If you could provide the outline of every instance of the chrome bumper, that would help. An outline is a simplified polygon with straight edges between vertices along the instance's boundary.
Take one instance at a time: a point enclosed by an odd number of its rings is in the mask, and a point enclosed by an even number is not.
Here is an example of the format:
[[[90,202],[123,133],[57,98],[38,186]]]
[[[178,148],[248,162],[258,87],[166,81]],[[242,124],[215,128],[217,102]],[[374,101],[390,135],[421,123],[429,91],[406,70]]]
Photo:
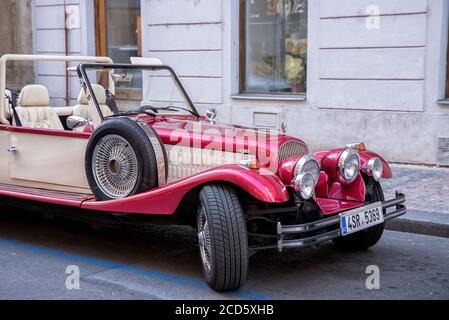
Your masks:
[[[340,216],[338,215],[329,218],[305,224],[282,226],[280,222],[277,224],[278,250],[281,251],[285,248],[298,248],[317,245],[322,242],[334,239],[342,236],[340,228]],[[382,202],[382,206],[385,211],[384,220],[387,221],[402,215],[406,213],[405,200],[405,195],[401,193],[396,192],[396,198]],[[307,237],[308,233],[318,232],[321,230],[330,228],[334,230]],[[284,237],[289,235],[298,236],[306,235],[299,239],[285,240]]]

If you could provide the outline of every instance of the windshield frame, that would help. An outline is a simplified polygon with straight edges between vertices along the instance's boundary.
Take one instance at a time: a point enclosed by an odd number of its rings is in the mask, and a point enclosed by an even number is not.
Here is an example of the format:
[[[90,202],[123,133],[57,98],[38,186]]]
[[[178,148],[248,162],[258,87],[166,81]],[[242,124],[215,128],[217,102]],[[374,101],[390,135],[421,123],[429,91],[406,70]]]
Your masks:
[[[128,70],[133,69],[148,70],[152,71],[159,70],[165,70],[169,72],[171,77],[186,103],[190,108],[193,113],[199,118],[200,115],[194,104],[181,82],[175,71],[170,67],[166,65],[153,65],[131,64],[122,64],[114,63],[110,64],[98,63],[83,63],[78,66],[77,71],[79,77],[82,81],[82,85],[85,85],[84,90],[88,90],[91,94],[92,100],[96,108],[96,110],[102,123],[105,119],[93,90],[91,83],[87,74],[87,71],[91,71],[94,70],[99,71],[119,69],[123,69]]]

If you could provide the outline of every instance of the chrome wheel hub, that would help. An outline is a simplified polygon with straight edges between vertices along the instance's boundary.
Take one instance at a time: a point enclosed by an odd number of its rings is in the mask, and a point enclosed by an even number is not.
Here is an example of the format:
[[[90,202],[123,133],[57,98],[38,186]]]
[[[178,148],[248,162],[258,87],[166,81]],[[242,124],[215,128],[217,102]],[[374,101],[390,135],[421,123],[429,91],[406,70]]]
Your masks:
[[[131,145],[123,138],[117,135],[108,135],[99,140],[93,154],[92,169],[96,183],[103,193],[110,197],[115,199],[119,198],[123,198],[131,194],[138,180],[138,164],[135,152]]]
[[[198,238],[201,257],[204,268],[207,273],[210,273],[211,269],[211,243],[209,227],[207,217],[205,211],[202,206],[199,213],[198,230]]]

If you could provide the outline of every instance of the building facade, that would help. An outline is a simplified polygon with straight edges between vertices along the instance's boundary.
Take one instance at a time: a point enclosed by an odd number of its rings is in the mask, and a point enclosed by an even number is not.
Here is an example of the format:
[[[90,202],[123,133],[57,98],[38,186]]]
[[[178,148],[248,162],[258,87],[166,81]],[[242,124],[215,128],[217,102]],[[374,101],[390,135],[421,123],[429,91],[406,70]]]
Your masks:
[[[286,126],[288,134],[304,139],[312,150],[341,146],[345,143],[363,141],[371,149],[383,154],[390,161],[411,163],[449,165],[449,99],[447,63],[449,0],[163,0],[32,0],[34,53],[43,54],[109,55],[117,62],[127,62],[130,56],[139,55],[158,58],[173,67],[200,110],[217,109],[219,121],[241,125],[277,129]],[[65,68],[41,64],[35,72],[39,82],[47,85],[55,101],[65,101],[56,92],[63,92]],[[70,75],[70,98],[74,100],[80,90],[76,76]]]
[[[0,10],[0,54],[13,53],[33,53],[32,42],[32,30],[30,22],[31,20],[31,0],[16,1],[14,0],[2,0],[2,10]],[[15,62],[10,66],[7,86],[10,88],[18,87],[22,83],[28,83],[33,81],[33,69],[30,63]]]

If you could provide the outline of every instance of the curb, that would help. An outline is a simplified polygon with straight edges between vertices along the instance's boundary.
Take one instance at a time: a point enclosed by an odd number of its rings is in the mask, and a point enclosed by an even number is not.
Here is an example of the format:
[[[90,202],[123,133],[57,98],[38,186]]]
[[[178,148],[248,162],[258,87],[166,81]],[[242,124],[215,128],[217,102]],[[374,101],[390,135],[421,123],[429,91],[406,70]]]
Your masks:
[[[445,214],[436,212],[425,212],[413,210],[407,210],[406,214],[395,219],[391,220],[386,223],[386,229],[389,230],[418,234],[440,237],[449,238],[449,214]]]

